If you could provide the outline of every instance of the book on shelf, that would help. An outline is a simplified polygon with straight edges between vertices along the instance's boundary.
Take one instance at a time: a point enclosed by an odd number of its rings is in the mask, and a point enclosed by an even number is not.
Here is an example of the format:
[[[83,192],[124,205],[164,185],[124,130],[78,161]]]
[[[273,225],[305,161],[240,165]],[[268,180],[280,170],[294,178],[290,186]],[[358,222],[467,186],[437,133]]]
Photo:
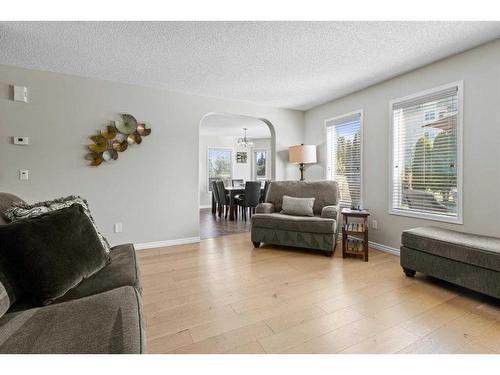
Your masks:
[[[350,252],[363,252],[364,248],[363,240],[359,239],[358,238],[349,236],[347,239],[347,250]]]
[[[362,223],[349,223],[345,225],[345,229],[348,231],[356,232],[360,232],[360,233],[365,231],[365,225]]]

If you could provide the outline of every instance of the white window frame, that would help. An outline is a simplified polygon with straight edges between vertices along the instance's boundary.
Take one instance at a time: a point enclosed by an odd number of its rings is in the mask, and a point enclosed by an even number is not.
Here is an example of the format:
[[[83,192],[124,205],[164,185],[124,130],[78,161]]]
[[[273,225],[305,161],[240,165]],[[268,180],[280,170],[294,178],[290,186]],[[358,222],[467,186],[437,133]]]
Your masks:
[[[389,139],[388,190],[388,214],[416,218],[458,224],[463,224],[463,126],[463,80],[461,80],[425,90],[403,97],[392,99],[389,103],[389,114],[390,118]],[[411,100],[445,90],[453,87],[457,87],[457,100],[458,104],[457,115],[457,205],[457,217],[451,217],[434,213],[423,213],[400,209],[393,207],[393,149],[394,151],[393,138],[394,127],[393,120],[393,108],[394,104],[405,101]]]
[[[216,146],[207,146],[207,151],[206,156],[207,154],[206,167],[206,172],[207,192],[211,194],[210,187],[210,176],[209,172],[210,164],[210,150],[215,149],[229,150],[231,153],[230,159],[231,161],[230,166],[231,164],[231,174],[230,178],[232,179],[234,171],[234,162],[233,158],[234,154],[234,148],[232,147]]]
[[[359,109],[354,111],[330,118],[326,119],[324,122],[324,138],[326,141],[324,155],[325,159],[324,176],[325,180],[329,180],[328,171],[328,123],[333,121],[340,123],[344,119],[358,115],[360,116],[360,133],[361,137],[360,160],[360,201],[359,203],[362,208],[364,207],[364,196],[363,192],[364,180],[363,166],[364,162],[363,160],[364,140],[363,130],[364,128],[364,113],[363,109]],[[340,202],[341,206],[347,206],[345,202]],[[335,126],[334,124],[329,126]]]
[[[268,168],[269,165],[268,160],[269,152],[268,148],[264,147],[255,147],[257,148],[252,148],[251,154],[252,162],[252,179],[256,181],[258,180],[261,181],[267,180],[269,175]],[[257,178],[256,173],[256,168],[254,154],[255,151],[265,151],[266,153],[266,176],[262,178]]]

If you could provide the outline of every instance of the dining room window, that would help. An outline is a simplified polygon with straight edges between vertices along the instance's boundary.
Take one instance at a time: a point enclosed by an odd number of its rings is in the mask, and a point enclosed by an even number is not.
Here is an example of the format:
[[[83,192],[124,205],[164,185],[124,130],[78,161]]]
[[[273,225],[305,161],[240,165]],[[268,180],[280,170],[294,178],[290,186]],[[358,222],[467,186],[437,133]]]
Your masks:
[[[208,190],[211,191],[212,189],[211,182],[217,180],[226,180],[231,179],[232,175],[232,149],[228,148],[210,147],[208,150]]]
[[[267,149],[253,149],[253,178],[256,180],[265,180],[267,177]]]

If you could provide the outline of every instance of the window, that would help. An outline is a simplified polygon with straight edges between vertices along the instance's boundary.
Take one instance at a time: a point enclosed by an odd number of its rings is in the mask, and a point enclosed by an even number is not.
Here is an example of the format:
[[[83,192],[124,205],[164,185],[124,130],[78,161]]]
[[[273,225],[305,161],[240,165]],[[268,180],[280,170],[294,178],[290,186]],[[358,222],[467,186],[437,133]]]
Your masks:
[[[267,156],[267,150],[265,149],[254,149],[253,152],[253,176],[255,180],[265,180],[267,177],[267,170],[266,166]]]
[[[208,148],[208,190],[211,191],[212,190],[211,181],[218,180],[231,179],[232,173],[232,149],[228,148]]]
[[[424,121],[427,122],[432,121],[436,119],[436,112],[434,111],[425,111],[424,116]]]
[[[325,123],[327,132],[327,165],[326,178],[330,180],[334,180],[338,182],[340,193],[340,203],[344,205],[362,205],[362,116],[362,112],[358,111],[353,113],[327,120]]]
[[[390,213],[436,220],[462,223],[461,202],[462,197],[461,180],[461,106],[462,84],[459,82],[400,99],[394,100],[390,103],[391,118],[391,144]]]

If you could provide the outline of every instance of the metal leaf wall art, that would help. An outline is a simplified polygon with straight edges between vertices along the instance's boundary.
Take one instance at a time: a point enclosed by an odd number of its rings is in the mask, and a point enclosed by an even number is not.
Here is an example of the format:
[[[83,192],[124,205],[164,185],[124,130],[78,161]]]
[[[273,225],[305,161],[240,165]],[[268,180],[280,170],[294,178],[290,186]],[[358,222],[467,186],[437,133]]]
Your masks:
[[[152,130],[143,123],[138,123],[134,116],[127,114],[121,114],[122,121],[113,121],[107,126],[105,130],[101,130],[99,134],[89,137],[94,143],[88,145],[88,148],[91,152],[86,155],[85,159],[89,161],[91,166],[99,166],[104,162],[108,162],[118,159],[119,153],[126,151],[129,146],[142,143],[142,138],[149,135]]]

